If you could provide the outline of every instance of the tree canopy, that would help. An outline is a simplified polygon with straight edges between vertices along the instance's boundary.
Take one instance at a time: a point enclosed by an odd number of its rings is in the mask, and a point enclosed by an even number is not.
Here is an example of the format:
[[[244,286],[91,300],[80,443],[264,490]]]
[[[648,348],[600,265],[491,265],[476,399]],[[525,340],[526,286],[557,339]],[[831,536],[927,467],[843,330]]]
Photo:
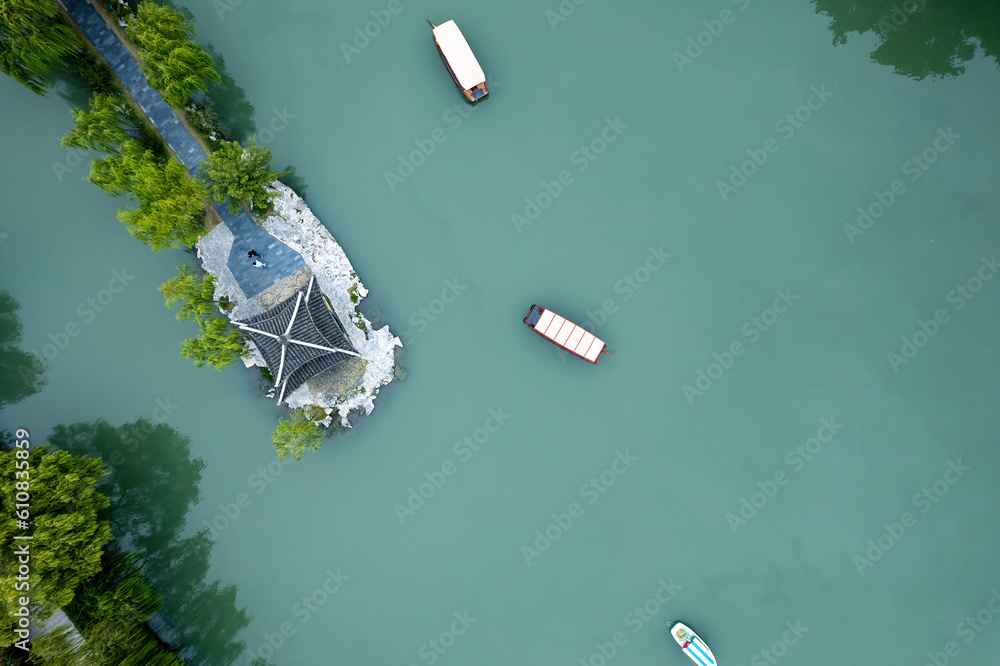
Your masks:
[[[0,556],[0,606],[3,610],[3,624],[0,628],[0,645],[9,646],[17,639],[13,631],[12,612],[19,606],[18,599],[26,594],[16,589],[19,562],[14,548],[26,542],[15,541],[13,536],[30,532],[31,600],[36,621],[44,620],[71,601],[77,588],[100,571],[102,550],[112,535],[107,523],[98,519],[98,512],[109,506],[108,499],[94,488],[107,472],[100,459],[74,457],[65,451],[52,451],[48,445],[33,448],[0,452],[0,541],[2,545]],[[24,478],[30,479],[30,514],[28,531],[15,520],[16,492],[23,489]]]
[[[2,0],[0,4],[0,70],[39,95],[45,95],[47,84],[47,76],[68,56],[74,55],[83,45],[70,28],[58,22],[59,10],[56,0]]]
[[[218,311],[214,295],[216,287],[216,277],[208,272],[199,281],[193,269],[187,265],[180,265],[178,269],[178,276],[167,281],[159,287],[159,291],[164,296],[166,307],[171,308],[178,304],[182,305],[176,316],[178,320],[194,319],[198,322],[208,317],[217,315]]]
[[[273,170],[273,159],[270,151],[267,147],[257,146],[256,137],[251,137],[245,147],[236,142],[223,142],[211,155],[209,161],[202,161],[198,177],[211,197],[218,202],[224,202],[228,196],[230,212],[236,214],[242,206],[248,205],[261,211],[267,210],[278,193],[269,189],[269,184],[285,174]]]
[[[176,316],[180,320],[194,319],[200,330],[198,337],[182,341],[182,355],[193,360],[198,368],[210,364],[220,370],[244,357],[248,352],[244,339],[238,331],[230,326],[229,320],[220,314],[214,297],[216,277],[208,273],[199,280],[189,265],[178,266],[178,276],[162,284],[159,289],[165,300],[167,307],[181,306]]]
[[[73,602],[67,609],[67,613],[86,640],[86,644],[70,651],[68,656],[86,656],[92,659],[83,663],[98,663],[104,666],[178,666],[182,663],[174,653],[158,639],[146,624],[154,613],[162,608],[163,602],[142,574],[137,553],[104,554],[102,571],[78,590]]]
[[[151,86],[160,91],[165,101],[172,106],[181,107],[194,92],[207,92],[209,82],[222,80],[214,68],[211,58],[200,45],[190,39],[195,32],[185,17],[169,6],[156,4],[150,0],[144,0],[139,4],[137,13],[126,25],[126,35],[140,48],[140,61],[144,72]]]
[[[119,218],[134,236],[156,251],[171,247],[191,247],[203,235],[204,189],[196,180],[189,178],[185,167],[173,157],[161,162],[152,151],[144,149],[138,142],[131,140],[123,144],[119,153],[93,161],[88,180],[115,196],[127,193],[139,202],[139,208],[119,211]]]
[[[107,93],[96,93],[91,97],[89,110],[74,108],[72,112],[75,126],[60,142],[64,147],[92,150],[108,153],[118,154],[123,144],[130,140],[125,128],[136,129],[139,122],[130,106],[119,96]]]
[[[182,342],[182,356],[192,359],[197,367],[212,366],[219,370],[238,361],[249,353],[243,337],[237,330],[232,328],[228,319],[219,316],[199,320],[200,330],[199,336]]]
[[[245,649],[239,637],[251,619],[236,603],[236,586],[224,584],[208,576],[212,542],[206,527],[191,536],[183,536],[189,527],[187,513],[201,499],[199,487],[204,461],[192,455],[190,438],[162,423],[141,419],[118,427],[102,421],[55,427],[50,438],[52,444],[78,455],[99,456],[108,462],[109,472],[96,488],[110,500],[110,506],[100,514],[109,521],[115,539],[107,550],[114,557],[134,550],[140,554],[143,577],[150,582],[164,604],[156,615],[159,626],[167,625],[172,644],[183,647],[180,651],[182,660],[202,664],[231,664]],[[157,663],[138,660],[135,665]],[[80,603],[88,602],[88,597],[80,596]],[[81,622],[82,629],[90,625]]]
[[[324,436],[321,427],[309,419],[303,409],[293,410],[289,419],[281,419],[273,435],[273,444],[279,460],[283,460],[290,455],[298,463],[303,453],[316,451],[321,448]]]

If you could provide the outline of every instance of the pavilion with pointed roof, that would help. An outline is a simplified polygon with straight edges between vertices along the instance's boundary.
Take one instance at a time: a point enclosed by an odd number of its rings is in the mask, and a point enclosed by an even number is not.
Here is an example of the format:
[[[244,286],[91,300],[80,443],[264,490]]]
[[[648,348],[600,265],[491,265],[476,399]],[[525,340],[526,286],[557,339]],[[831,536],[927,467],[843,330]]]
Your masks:
[[[235,324],[248,334],[265,360],[275,380],[275,387],[278,391],[278,404],[313,377],[332,368],[350,356],[361,357],[346,336],[343,326],[328,305],[315,281],[315,277],[311,275],[308,286],[264,313]]]

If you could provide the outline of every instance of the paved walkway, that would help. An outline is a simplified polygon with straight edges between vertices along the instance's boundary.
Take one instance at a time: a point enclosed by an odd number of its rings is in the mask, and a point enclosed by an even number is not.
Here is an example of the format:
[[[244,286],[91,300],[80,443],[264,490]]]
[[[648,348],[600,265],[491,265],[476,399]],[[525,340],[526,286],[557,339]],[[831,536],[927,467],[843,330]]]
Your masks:
[[[87,0],[60,0],[69,15],[96,48],[141,107],[156,129],[193,176],[207,156],[180,121],[174,111],[148,83],[138,63],[98,12]],[[252,298],[277,282],[306,266],[300,255],[276,238],[267,233],[243,210],[237,215],[230,214],[227,203],[213,205],[234,238],[228,265],[247,298]],[[253,267],[247,254],[251,249],[260,254],[265,267]]]

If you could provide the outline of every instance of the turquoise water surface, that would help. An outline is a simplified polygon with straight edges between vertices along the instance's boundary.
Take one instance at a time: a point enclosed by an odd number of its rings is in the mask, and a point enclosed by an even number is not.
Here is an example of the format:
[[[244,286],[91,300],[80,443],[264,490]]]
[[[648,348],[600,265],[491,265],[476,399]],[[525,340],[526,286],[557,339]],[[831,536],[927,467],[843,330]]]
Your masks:
[[[633,2],[254,2],[188,2],[201,43],[212,46],[254,110],[256,132],[348,253],[370,293],[361,308],[404,338],[407,379],[384,388],[372,414],[298,464],[277,464],[269,439],[281,410],[259,395],[258,376],[241,368],[195,369],[178,351],[195,327],[175,320],[155,289],[193,256],[176,250],[150,254],[114,217],[121,204],[83,180],[88,168],[55,141],[72,126],[67,99],[39,97],[0,78],[0,177],[8,206],[0,221],[0,283],[21,303],[22,348],[48,354],[44,388],[3,412],[0,426],[29,428],[40,441],[58,424],[162,419],[206,464],[183,529],[187,537],[208,526],[213,540],[206,580],[236,586],[235,604],[252,616],[186,614],[245,643],[237,665],[259,656],[276,665],[685,664],[664,624],[681,618],[705,638],[722,664],[993,664],[1000,653],[998,500],[997,313],[1000,304],[997,157],[1000,140],[996,10],[979,3],[926,3],[881,41],[871,28],[894,15],[893,3]],[[426,21],[457,20],[490,78],[490,96],[476,107],[466,106],[437,55]],[[615,350],[596,367],[560,353],[520,323],[533,302],[590,326]],[[250,127],[239,89],[223,100],[236,132]],[[117,270],[131,279],[98,311],[85,304],[107,289]],[[198,655],[206,663],[226,663],[225,651],[203,637]],[[184,596],[189,570],[161,577]],[[56,346],[69,323],[80,332]]]

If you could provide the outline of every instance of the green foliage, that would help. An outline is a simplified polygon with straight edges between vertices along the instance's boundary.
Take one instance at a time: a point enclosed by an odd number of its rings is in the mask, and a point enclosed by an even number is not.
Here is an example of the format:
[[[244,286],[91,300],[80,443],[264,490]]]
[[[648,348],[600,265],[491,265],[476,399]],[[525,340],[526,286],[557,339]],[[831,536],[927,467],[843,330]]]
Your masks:
[[[46,76],[68,56],[75,54],[83,45],[69,27],[58,22],[59,8],[55,0],[1,0],[0,5],[0,70],[39,95],[44,95],[46,90]]]
[[[169,6],[158,5],[150,0],[144,0],[139,5],[137,15],[128,22],[125,34],[140,48],[140,59],[143,70],[151,86],[160,91],[165,101],[172,106],[181,107],[194,92],[207,92],[208,82],[222,80],[214,68],[210,57],[200,45],[190,39],[194,33],[192,26],[182,15]]]
[[[273,444],[280,461],[291,455],[297,463],[303,453],[316,451],[321,448],[324,436],[320,426],[309,419],[304,410],[299,409],[292,411],[290,419],[281,419],[273,435]]]
[[[205,274],[199,282],[194,271],[189,265],[180,265],[178,269],[178,276],[162,284],[159,288],[160,293],[164,296],[166,306],[171,309],[180,302],[181,306],[176,316],[177,320],[184,320],[193,319],[199,322],[208,317],[214,316],[218,311],[214,295],[216,284],[216,277],[211,274]]]
[[[204,213],[204,190],[198,182],[188,177],[186,169],[178,160],[171,158],[165,162],[160,162],[151,150],[145,150],[137,141],[127,141],[122,145],[120,153],[93,161],[88,180],[115,196],[127,193],[141,204],[137,209],[127,209],[119,212],[119,218],[134,236],[156,251],[171,247],[191,247],[203,235],[202,221]]]
[[[72,148],[85,149],[118,154],[122,145],[130,139],[123,126],[135,130],[140,123],[131,108],[120,96],[108,93],[95,93],[90,100],[90,111],[76,108],[72,111],[75,124],[74,129],[60,140],[61,145]]]
[[[43,361],[39,356],[21,350],[18,345],[21,339],[21,325],[16,313],[20,305],[9,293],[0,291],[0,407],[18,402],[37,392],[45,382],[43,375],[45,367]]]
[[[65,610],[86,640],[85,652],[97,663],[108,666],[153,664],[174,666],[182,663],[146,625],[150,617],[163,606],[163,601],[155,592],[151,584],[142,577],[138,553],[104,555],[102,572],[80,587],[72,604]]]
[[[62,666],[89,666],[94,663],[89,654],[85,645],[81,645],[79,637],[74,634],[70,625],[61,625],[43,635],[32,638],[28,663],[32,664]]]
[[[198,337],[182,342],[182,355],[193,360],[198,368],[209,364],[220,370],[249,354],[243,339],[237,330],[230,327],[229,320],[219,314],[214,296],[216,277],[206,273],[199,282],[194,272],[188,265],[178,266],[178,276],[162,284],[159,289],[164,296],[167,307],[173,307],[180,302],[181,307],[176,316],[180,320],[194,319],[201,330]]]
[[[201,328],[199,336],[182,342],[182,356],[192,359],[197,367],[211,365],[220,370],[246,356],[249,352],[240,333],[231,327],[228,319],[221,317],[212,317],[198,321]]]
[[[200,500],[199,485],[205,462],[191,455],[191,439],[162,423],[140,419],[116,428],[103,421],[55,427],[49,440],[53,445],[77,455],[98,456],[109,462],[109,472],[96,488],[110,500],[110,506],[99,515],[108,520],[115,538],[107,550],[111,554],[140,553],[143,577],[163,600],[163,606],[156,614],[157,625],[168,627],[172,645],[182,646],[186,661],[199,664],[232,664],[245,649],[239,637],[251,619],[236,604],[236,588],[211,578],[209,572],[212,542],[207,529],[186,537],[189,510]],[[67,610],[75,622],[74,605]],[[81,619],[78,626],[89,628],[88,622]],[[136,658],[136,666],[149,663]]]
[[[108,523],[98,520],[97,512],[109,506],[107,498],[95,490],[95,486],[107,472],[100,459],[77,458],[64,451],[53,451],[45,445],[31,449],[28,459],[18,458],[15,451],[0,452],[0,544],[0,606],[4,611],[0,635],[0,645],[9,646],[15,641],[11,612],[20,606],[16,600],[24,594],[15,590],[18,562],[14,547],[26,542],[13,540],[14,534],[26,534],[15,522],[16,463],[26,468],[30,479],[31,511],[31,598],[36,622],[43,621],[60,608],[71,602],[77,587],[100,571],[102,548],[112,538]]]
[[[218,202],[224,202],[228,196],[230,212],[236,214],[242,206],[248,205],[261,211],[267,210],[278,193],[268,189],[269,184],[285,174],[273,170],[273,160],[270,150],[266,147],[258,146],[255,137],[251,137],[245,147],[236,142],[222,142],[219,148],[212,152],[209,161],[202,161],[198,177],[211,197]]]
[[[225,131],[220,122],[218,113],[213,107],[202,104],[190,104],[185,107],[188,124],[196,131],[215,149],[226,139]]]

